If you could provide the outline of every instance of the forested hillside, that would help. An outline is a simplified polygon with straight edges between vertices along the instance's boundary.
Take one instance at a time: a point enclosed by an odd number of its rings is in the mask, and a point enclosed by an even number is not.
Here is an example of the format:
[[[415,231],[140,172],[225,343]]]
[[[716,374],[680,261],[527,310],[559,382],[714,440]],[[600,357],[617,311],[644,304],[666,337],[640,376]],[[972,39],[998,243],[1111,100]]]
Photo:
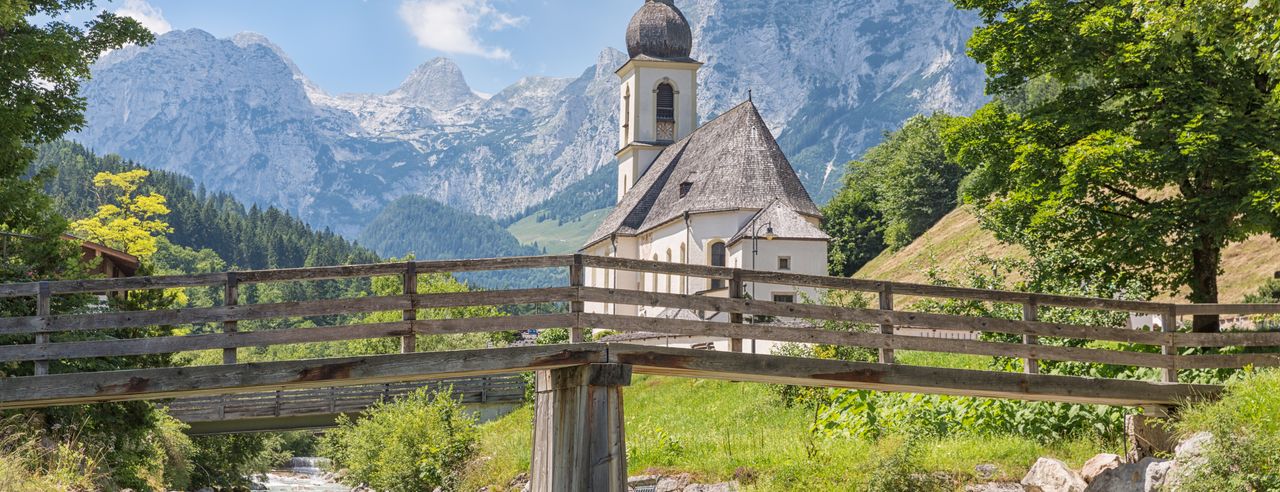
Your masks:
[[[140,191],[157,193],[166,197],[171,212],[166,218],[173,230],[166,238],[174,244],[197,250],[210,249],[231,267],[242,269],[261,269],[377,262],[380,258],[371,251],[327,230],[315,230],[297,218],[274,207],[263,209],[256,206],[247,207],[229,194],[207,192],[185,175],[153,170]],[[46,182],[46,192],[54,199],[58,209],[65,216],[75,218],[91,215],[99,204],[92,178],[99,172],[118,172],[140,168],[137,164],[112,155],[98,156],[82,145],[61,141],[42,146],[34,166],[38,169],[46,166],[57,170],[56,176]]]

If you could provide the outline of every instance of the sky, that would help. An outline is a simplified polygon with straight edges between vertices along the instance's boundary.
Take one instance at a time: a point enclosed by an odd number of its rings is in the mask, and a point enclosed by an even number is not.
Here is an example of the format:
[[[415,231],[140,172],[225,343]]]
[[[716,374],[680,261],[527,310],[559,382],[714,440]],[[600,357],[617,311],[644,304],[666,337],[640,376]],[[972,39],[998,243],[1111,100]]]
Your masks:
[[[229,0],[207,1],[177,0],[113,0],[98,7],[132,17],[159,34],[174,29],[200,28],[222,38],[246,31],[261,33],[281,47],[310,79],[332,94],[352,92],[381,93],[395,88],[415,67],[440,55],[459,63],[473,91],[492,94],[528,75],[577,76],[593,64],[604,47],[624,48],[625,28],[632,14],[641,6],[642,0]]]

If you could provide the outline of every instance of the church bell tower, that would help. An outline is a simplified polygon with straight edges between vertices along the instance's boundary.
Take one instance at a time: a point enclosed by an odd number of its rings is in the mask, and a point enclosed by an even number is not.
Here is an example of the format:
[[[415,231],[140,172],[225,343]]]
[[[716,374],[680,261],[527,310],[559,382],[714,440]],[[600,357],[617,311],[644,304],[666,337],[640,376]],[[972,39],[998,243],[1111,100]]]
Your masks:
[[[687,136],[697,128],[697,73],[702,64],[691,58],[692,34],[688,21],[672,0],[647,0],[629,23],[626,39],[630,60],[616,72],[622,81],[619,94],[620,148],[616,155],[619,166],[617,200],[621,201],[665,147]]]

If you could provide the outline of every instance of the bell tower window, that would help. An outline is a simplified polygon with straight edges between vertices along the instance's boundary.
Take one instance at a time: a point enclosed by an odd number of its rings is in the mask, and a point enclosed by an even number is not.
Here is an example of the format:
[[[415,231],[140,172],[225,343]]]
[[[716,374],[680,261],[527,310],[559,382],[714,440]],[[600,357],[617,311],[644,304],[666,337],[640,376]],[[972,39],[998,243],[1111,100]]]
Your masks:
[[[623,104],[623,117],[622,126],[624,133],[624,142],[631,142],[631,128],[630,124],[631,118],[631,95],[630,86],[625,89]]]
[[[667,83],[662,83],[658,85],[656,92],[656,140],[660,142],[671,142],[675,140],[676,131],[675,112],[675,91],[671,84]]]

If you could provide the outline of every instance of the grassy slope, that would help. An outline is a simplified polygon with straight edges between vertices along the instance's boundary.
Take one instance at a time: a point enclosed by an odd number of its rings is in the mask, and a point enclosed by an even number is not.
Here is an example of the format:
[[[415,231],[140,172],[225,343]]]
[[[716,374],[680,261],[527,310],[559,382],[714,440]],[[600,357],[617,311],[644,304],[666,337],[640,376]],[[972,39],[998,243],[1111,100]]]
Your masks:
[[[976,217],[965,207],[948,215],[914,242],[901,250],[882,254],[863,267],[854,276],[860,278],[914,282],[923,282],[927,280],[926,272],[932,267],[945,267],[949,265],[962,265],[965,259],[985,253],[996,257],[1025,256],[1026,252],[1019,247],[1001,244],[988,232],[980,228]],[[1222,302],[1239,302],[1280,269],[1280,242],[1265,236],[1257,236],[1228,247],[1223,256],[1224,274],[1219,278]]]
[[[632,385],[624,390],[629,463],[631,475],[649,472],[690,472],[707,482],[731,480],[739,470],[750,470],[758,478],[748,490],[858,490],[881,457],[890,454],[900,443],[892,438],[876,442],[843,438],[813,438],[808,430],[813,418],[811,410],[782,407],[763,384],[638,376]],[[1078,467],[1101,448],[1099,443],[1085,441],[1063,442],[1049,447],[1021,437],[964,437],[923,442],[923,462],[932,469],[972,475],[976,464],[995,463],[1003,477],[1016,481],[1039,456],[1056,456]],[[513,477],[528,470],[532,414],[528,407],[482,427],[479,449],[481,458],[475,461],[466,476],[463,490],[475,490],[487,484],[502,489]]]
[[[535,213],[508,226],[507,230],[523,244],[529,245],[535,243],[546,249],[548,254],[559,254],[576,252],[588,240],[590,235],[604,219],[611,209],[606,208],[589,212],[572,221],[560,225],[557,220],[536,221],[541,214]]]

